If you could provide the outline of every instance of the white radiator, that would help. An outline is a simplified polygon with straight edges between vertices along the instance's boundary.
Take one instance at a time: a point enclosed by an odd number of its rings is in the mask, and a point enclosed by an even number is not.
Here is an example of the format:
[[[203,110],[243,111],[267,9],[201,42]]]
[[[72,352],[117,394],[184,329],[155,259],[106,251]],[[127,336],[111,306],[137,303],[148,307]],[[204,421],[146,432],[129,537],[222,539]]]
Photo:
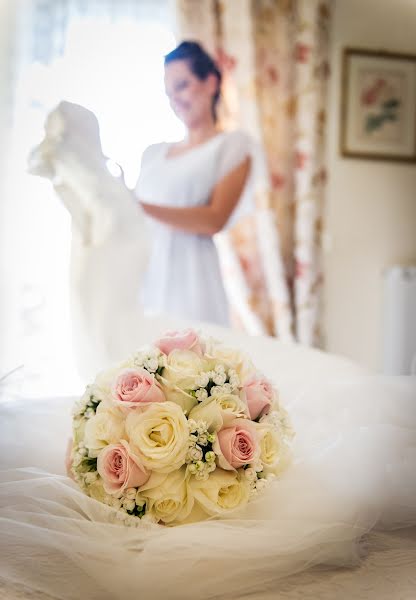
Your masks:
[[[394,266],[384,272],[383,292],[383,373],[390,375],[403,375],[416,374],[416,266],[408,267]]]

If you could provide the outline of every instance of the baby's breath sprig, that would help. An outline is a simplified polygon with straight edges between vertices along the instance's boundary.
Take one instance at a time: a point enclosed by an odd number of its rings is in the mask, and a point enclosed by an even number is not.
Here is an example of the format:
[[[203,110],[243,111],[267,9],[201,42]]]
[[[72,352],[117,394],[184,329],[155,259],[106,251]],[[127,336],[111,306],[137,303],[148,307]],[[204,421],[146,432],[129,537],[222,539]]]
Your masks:
[[[120,497],[107,494],[104,498],[104,502],[109,506],[126,515],[138,517],[141,519],[146,515],[146,501],[140,494],[137,488],[127,488]]]
[[[97,469],[97,458],[89,456],[88,450],[85,446],[84,442],[79,442],[79,444],[75,446],[72,451],[72,465],[71,470],[76,480],[81,486],[85,487],[95,482],[98,478]]]
[[[124,491],[123,495],[120,499],[120,509],[125,511],[130,515],[137,516],[141,519],[144,515],[146,510],[146,502],[144,498],[139,493],[137,488],[129,488]]]
[[[270,484],[275,477],[275,475],[270,473],[266,475],[263,471],[257,472],[253,467],[249,467],[244,470],[244,474],[249,483],[250,489],[250,496],[254,497],[265,490]]]
[[[136,367],[145,369],[150,373],[157,375],[161,375],[166,365],[166,356],[157,348],[149,348],[137,352],[132,355],[131,360],[132,364]]]
[[[223,364],[219,363],[210,371],[202,371],[198,376],[195,381],[197,388],[192,395],[200,402],[206,399],[210,396],[225,394],[231,394],[240,388],[240,380],[235,370],[233,369],[227,369]]]
[[[84,417],[88,419],[96,414],[97,407],[101,403],[101,399],[97,397],[94,391],[94,385],[87,385],[87,386],[83,395],[78,402],[76,402],[74,407],[73,414],[76,417]]]
[[[216,465],[215,461],[216,457],[212,449],[212,445],[216,438],[216,434],[208,432],[207,424],[203,421],[196,421],[189,419],[188,424],[190,433],[188,450],[185,461],[187,465],[187,469],[189,473],[199,480],[207,480],[210,473],[216,469]]]

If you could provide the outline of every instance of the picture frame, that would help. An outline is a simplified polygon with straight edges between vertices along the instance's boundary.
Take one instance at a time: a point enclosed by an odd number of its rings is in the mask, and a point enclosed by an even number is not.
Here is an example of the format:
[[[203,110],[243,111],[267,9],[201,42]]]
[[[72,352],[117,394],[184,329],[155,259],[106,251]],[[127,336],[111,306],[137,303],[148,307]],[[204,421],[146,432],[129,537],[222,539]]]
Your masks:
[[[365,159],[411,162],[416,162],[416,55],[404,54],[366,49],[345,48],[343,56],[341,100],[340,148],[342,156]]]

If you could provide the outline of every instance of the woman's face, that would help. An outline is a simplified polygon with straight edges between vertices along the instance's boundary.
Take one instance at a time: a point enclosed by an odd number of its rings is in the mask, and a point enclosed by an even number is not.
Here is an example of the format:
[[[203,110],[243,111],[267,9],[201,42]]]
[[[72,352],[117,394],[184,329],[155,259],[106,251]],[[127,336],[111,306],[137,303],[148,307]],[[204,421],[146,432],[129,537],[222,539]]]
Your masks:
[[[175,60],[165,66],[165,90],[170,102],[171,107],[177,116],[188,128],[212,119],[212,101],[217,89],[218,84],[216,76],[212,73],[204,80],[199,79],[196,75],[193,74],[186,60]]]

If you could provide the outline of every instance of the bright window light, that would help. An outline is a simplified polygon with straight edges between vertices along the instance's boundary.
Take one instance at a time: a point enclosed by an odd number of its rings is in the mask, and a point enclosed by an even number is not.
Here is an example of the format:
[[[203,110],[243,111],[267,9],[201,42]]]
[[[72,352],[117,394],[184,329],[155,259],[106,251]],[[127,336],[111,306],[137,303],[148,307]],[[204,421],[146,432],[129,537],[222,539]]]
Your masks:
[[[64,54],[47,66],[36,63],[29,64],[22,72],[17,85],[14,129],[7,188],[8,200],[8,224],[5,245],[9,256],[14,256],[13,267],[8,275],[10,286],[8,293],[11,317],[7,333],[7,354],[2,371],[25,364],[25,394],[79,393],[80,384],[75,371],[71,341],[69,297],[69,273],[71,226],[69,215],[53,191],[49,181],[26,174],[28,153],[42,138],[44,121],[47,114],[62,99],[81,104],[94,112],[100,124],[103,151],[109,159],[108,168],[116,177],[123,168],[126,184],[133,189],[138,176],[142,151],[151,143],[183,138],[183,127],[170,110],[164,90],[163,71],[163,56],[175,46],[175,39],[168,27],[158,23],[121,19],[113,23],[106,19],[76,18],[69,24]]]

